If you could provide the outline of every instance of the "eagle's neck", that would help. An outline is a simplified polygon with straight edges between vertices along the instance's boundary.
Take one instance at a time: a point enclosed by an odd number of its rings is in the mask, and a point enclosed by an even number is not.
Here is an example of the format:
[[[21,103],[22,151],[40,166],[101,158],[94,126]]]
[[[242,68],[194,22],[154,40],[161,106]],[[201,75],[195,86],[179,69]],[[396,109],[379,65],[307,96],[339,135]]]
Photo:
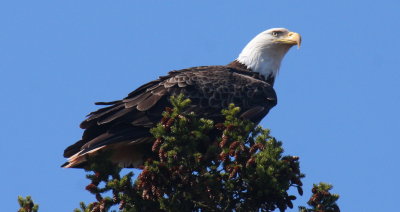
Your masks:
[[[256,36],[256,38],[249,42],[245,48],[242,51],[236,60],[245,65],[249,69],[253,71],[262,74],[266,78],[275,78],[279,70],[282,60],[284,56],[287,52],[291,46],[286,47],[278,47],[274,45],[267,45],[264,43],[258,41]]]
[[[241,73],[243,73],[247,72],[246,74],[253,77],[267,82],[271,85],[273,85],[276,78],[270,75],[267,77],[257,72],[252,71],[252,70],[245,65],[241,63],[236,60],[233,61],[226,66],[233,68],[237,70],[246,71]]]

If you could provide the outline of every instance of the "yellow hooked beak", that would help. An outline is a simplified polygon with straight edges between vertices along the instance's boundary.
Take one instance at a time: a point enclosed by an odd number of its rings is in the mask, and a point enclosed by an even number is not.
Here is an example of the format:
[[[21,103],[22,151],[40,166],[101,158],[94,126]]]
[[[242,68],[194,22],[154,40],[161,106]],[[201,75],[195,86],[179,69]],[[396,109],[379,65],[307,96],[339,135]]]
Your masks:
[[[297,45],[299,49],[301,45],[301,35],[299,33],[293,32],[289,32],[285,38],[281,38],[276,40],[275,42],[278,42],[291,45]]]

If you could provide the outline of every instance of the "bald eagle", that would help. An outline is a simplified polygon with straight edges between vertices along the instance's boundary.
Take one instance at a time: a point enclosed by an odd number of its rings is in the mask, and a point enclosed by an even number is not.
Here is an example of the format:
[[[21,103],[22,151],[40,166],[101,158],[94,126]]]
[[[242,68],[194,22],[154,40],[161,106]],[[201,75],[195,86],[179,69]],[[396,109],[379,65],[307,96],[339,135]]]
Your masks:
[[[61,167],[70,168],[80,168],[84,166],[88,155],[93,155],[107,149],[112,152],[111,160],[122,167],[136,168],[142,165],[151,152],[151,146],[154,140],[149,131],[160,121],[164,109],[170,106],[170,96],[183,93],[186,97],[191,99],[192,103],[189,109],[206,118],[218,121],[223,119],[220,111],[232,103],[241,108],[241,117],[257,124],[277,103],[277,98],[273,87],[274,81],[280,67],[283,57],[292,46],[301,44],[301,36],[284,28],[274,28],[262,32],[252,39],[241,52],[236,60],[225,66],[205,66],[195,67],[169,72],[167,76],[163,76],[158,79],[145,84],[130,93],[126,98],[116,101],[95,103],[99,105],[107,105],[107,106],[89,114],[87,118],[79,126],[84,129],[83,138],[65,149],[64,156],[69,160]]]

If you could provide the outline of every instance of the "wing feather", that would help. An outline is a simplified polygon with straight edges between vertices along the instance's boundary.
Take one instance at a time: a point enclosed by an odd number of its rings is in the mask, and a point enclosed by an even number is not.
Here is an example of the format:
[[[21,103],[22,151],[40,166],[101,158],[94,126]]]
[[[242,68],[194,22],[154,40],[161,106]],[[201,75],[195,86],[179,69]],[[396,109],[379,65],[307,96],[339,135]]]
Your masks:
[[[139,103],[137,106],[137,110],[142,111],[146,111],[153,107],[163,96],[164,95],[154,95],[152,94],[147,98]]]

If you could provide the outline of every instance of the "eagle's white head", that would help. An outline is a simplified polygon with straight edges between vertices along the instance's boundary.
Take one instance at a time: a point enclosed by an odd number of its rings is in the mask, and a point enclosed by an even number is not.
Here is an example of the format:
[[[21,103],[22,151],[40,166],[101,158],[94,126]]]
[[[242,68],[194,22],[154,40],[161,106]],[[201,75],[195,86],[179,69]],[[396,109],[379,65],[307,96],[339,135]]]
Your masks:
[[[301,43],[301,38],[300,34],[290,31],[284,28],[273,28],[262,32],[259,34],[248,43],[242,51],[236,60],[246,66],[253,71],[261,73],[266,78],[270,77],[274,78],[279,70],[281,62],[284,56],[290,48],[294,45],[298,45],[299,48]]]

